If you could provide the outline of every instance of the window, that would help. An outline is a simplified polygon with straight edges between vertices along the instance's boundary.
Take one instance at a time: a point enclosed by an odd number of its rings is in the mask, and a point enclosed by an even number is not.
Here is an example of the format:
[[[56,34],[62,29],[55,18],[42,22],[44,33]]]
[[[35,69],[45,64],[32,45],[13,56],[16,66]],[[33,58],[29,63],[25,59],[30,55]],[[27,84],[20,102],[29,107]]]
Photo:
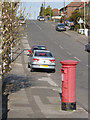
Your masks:
[[[35,56],[42,57],[53,57],[51,53],[49,52],[35,52]]]

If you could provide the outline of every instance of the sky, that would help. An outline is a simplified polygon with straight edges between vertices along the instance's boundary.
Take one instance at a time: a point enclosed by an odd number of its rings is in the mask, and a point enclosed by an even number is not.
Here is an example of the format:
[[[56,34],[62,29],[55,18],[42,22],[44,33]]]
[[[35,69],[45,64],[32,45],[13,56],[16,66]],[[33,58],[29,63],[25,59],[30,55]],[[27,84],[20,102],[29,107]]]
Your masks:
[[[21,1],[22,4],[20,4],[20,8],[19,9],[23,8],[27,8],[25,10],[25,14],[26,16],[28,12],[29,15],[28,16],[28,19],[37,19],[37,17],[39,14],[41,5],[42,5],[43,2],[44,4],[44,0],[24,0],[26,1],[22,0]],[[60,8],[64,7],[64,0],[45,0],[45,9],[49,4],[51,8],[56,8],[60,9]],[[65,5],[69,4],[69,3],[73,1],[71,0],[65,0]]]

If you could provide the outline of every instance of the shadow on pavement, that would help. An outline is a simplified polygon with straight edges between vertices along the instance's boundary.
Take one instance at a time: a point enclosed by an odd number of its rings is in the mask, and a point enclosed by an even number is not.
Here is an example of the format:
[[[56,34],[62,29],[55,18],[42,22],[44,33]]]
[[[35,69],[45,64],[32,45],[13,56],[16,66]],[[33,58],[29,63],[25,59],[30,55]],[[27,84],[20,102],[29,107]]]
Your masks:
[[[3,100],[2,106],[2,110],[3,108],[2,113],[2,120],[7,120],[8,112],[9,111],[10,111],[8,108],[8,99],[9,101],[8,97],[10,93],[15,93],[19,91],[24,88],[30,87],[31,85],[29,80],[27,80],[29,79],[24,76],[18,76],[13,74],[9,74],[6,78],[3,78],[3,86],[2,90],[3,88],[2,95],[2,102]]]
[[[4,78],[4,81],[6,84],[5,92],[10,93],[14,93],[20,90],[20,89],[30,87],[31,85],[29,80],[30,78],[29,79],[24,76],[20,76],[12,74],[11,74],[7,76],[5,80]]]
[[[41,72],[44,73],[42,72],[47,73],[55,73],[57,71],[55,70],[43,69],[32,69],[34,70],[30,72]]]

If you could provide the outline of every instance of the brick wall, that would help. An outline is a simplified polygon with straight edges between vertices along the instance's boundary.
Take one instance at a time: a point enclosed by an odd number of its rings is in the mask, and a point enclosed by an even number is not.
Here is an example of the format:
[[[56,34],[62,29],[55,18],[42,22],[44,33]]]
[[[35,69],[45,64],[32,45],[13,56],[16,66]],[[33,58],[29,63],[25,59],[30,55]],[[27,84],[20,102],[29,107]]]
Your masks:
[[[78,7],[68,7],[67,10],[67,17],[71,16],[72,12]]]

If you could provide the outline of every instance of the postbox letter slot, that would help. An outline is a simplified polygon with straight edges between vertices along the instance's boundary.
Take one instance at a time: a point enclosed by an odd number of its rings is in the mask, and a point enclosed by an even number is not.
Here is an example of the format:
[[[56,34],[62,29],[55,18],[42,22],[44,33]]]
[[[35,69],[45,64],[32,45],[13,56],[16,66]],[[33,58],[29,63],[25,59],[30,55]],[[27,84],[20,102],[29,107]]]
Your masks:
[[[65,70],[61,69],[61,72],[64,73],[64,71]]]

